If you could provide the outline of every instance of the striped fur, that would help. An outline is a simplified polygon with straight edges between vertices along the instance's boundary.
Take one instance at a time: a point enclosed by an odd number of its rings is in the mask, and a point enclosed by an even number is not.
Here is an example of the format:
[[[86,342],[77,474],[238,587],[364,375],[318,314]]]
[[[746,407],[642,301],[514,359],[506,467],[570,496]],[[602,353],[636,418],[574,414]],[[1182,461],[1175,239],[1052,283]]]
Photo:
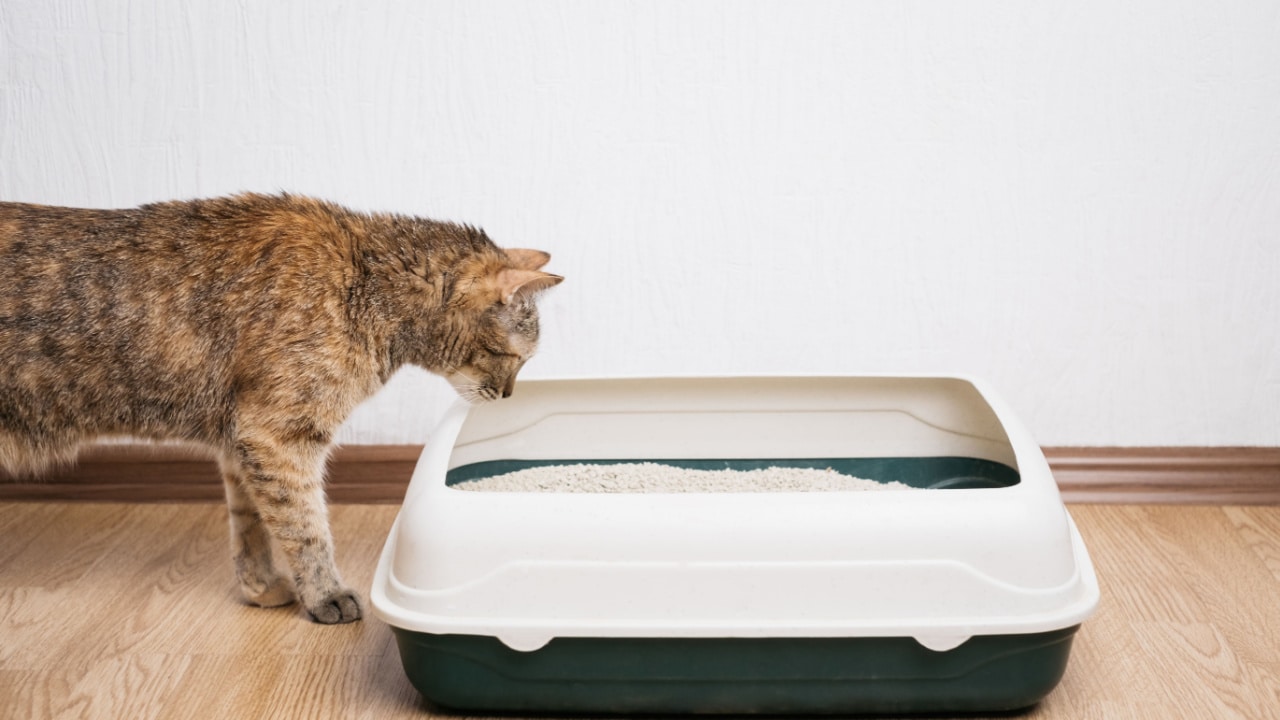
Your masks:
[[[327,202],[296,196],[246,194],[216,199],[159,203],[123,210],[92,210],[0,202],[0,465],[12,473],[36,473],[53,463],[71,462],[81,444],[108,435],[191,441],[213,448],[222,471],[230,515],[233,559],[245,598],[258,605],[281,605],[298,599],[315,620],[326,623],[353,621],[362,615],[358,596],[343,584],[336,568],[323,491],[324,468],[334,434],[355,406],[378,390],[400,367],[410,363],[444,376],[469,400],[491,400],[510,393],[516,373],[536,348],[539,327],[533,296],[562,279],[538,270],[550,258],[537,250],[501,250],[478,228],[400,215],[357,213]],[[285,556],[290,574],[277,572],[271,554],[272,537]]]

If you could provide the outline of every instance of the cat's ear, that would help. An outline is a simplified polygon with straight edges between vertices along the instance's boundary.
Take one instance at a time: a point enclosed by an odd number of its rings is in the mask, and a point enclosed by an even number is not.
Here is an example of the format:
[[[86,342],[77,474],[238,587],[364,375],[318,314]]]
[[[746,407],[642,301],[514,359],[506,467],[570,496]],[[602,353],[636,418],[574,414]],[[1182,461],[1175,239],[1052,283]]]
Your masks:
[[[502,269],[497,275],[496,281],[500,302],[509,304],[519,299],[527,298],[555,285],[562,281],[563,277],[535,270],[517,269]]]
[[[504,251],[513,268],[524,270],[538,270],[548,263],[551,256],[544,251],[529,249],[512,248]]]

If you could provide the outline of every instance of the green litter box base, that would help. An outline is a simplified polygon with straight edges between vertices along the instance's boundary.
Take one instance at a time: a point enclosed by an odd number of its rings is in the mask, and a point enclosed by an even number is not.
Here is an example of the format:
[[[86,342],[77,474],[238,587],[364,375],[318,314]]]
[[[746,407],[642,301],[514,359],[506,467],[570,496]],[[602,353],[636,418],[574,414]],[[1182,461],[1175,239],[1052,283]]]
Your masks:
[[[911,638],[557,638],[535,652],[514,651],[492,637],[412,632],[393,627],[407,676],[429,702],[443,709],[493,712],[628,714],[905,714],[1002,712],[1030,707],[1046,696],[1062,678],[1077,626],[1036,634],[976,636],[949,652],[928,651]]]

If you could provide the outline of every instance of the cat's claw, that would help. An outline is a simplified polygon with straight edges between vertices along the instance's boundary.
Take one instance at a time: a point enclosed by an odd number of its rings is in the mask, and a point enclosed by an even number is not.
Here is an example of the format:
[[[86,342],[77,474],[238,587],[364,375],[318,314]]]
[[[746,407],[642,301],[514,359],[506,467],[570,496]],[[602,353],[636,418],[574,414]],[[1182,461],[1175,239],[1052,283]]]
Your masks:
[[[363,616],[359,598],[353,590],[340,590],[330,595],[314,606],[308,607],[308,611],[314,621],[323,624],[335,624],[352,622],[358,620]]]

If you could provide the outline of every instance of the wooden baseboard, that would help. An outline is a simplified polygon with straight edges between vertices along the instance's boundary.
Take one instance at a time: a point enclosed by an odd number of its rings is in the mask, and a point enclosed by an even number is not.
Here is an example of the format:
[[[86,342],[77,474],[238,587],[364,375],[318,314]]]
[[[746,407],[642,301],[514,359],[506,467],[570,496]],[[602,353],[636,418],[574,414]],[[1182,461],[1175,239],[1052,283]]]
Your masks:
[[[1088,447],[1068,448],[1059,447],[1043,449],[1066,502],[1082,503],[1265,504],[1280,504],[1280,447],[1149,447],[1127,448]]]
[[[219,472],[211,455],[197,448],[150,444],[91,445],[82,452],[74,465],[54,469],[36,478],[11,478],[0,471],[0,500],[43,500],[137,502],[203,502],[224,500],[224,492]],[[422,447],[413,445],[358,445],[336,448],[329,462],[326,490],[330,501],[342,503],[399,503],[402,498]]]
[[[1275,504],[1280,502],[1280,447],[1045,448],[1045,452],[1066,502],[1085,503]],[[0,500],[155,502],[214,502],[223,499],[222,485],[212,459],[190,448],[143,445],[104,445],[87,448],[75,465],[50,472],[38,480],[7,478],[0,472]],[[421,448],[413,445],[346,446],[335,450],[330,463],[327,490],[330,501],[340,503],[400,503]]]

